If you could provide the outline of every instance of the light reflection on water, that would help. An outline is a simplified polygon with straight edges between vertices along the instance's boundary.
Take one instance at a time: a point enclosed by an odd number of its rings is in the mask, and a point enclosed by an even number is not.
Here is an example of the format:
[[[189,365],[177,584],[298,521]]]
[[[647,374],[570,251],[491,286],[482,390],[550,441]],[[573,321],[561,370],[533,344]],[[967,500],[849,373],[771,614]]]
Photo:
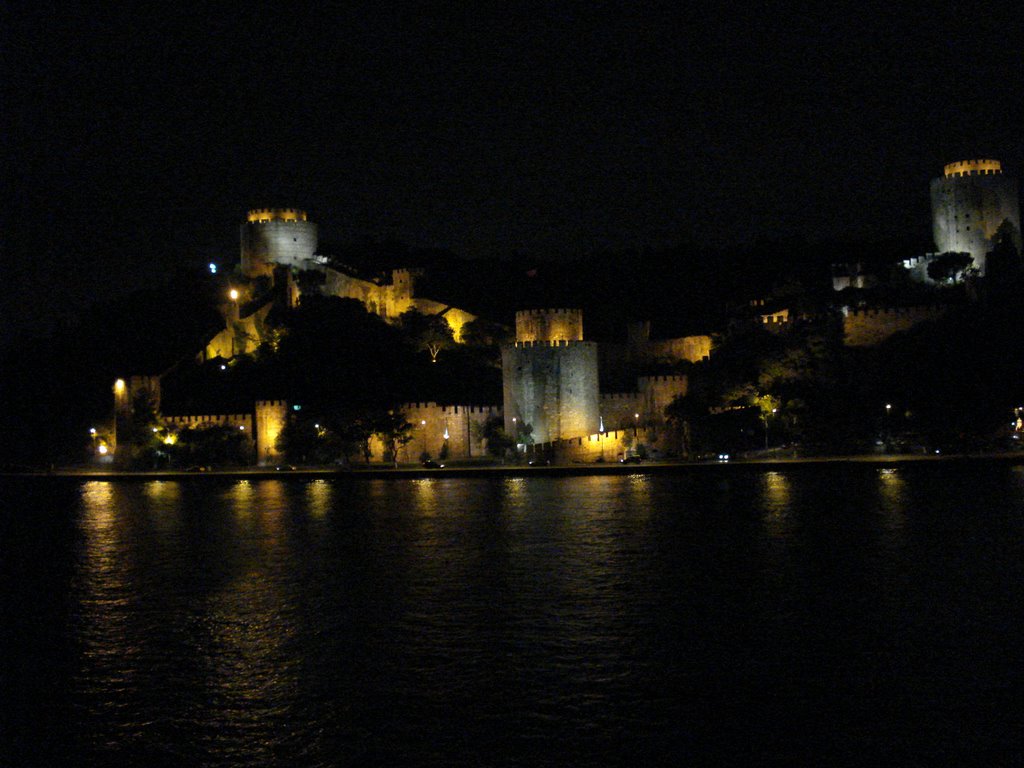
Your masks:
[[[927,702],[968,700],[992,721],[994,711],[973,687],[996,677],[995,666],[1020,657],[1013,620],[996,623],[987,611],[1024,603],[1021,516],[1024,488],[1019,472],[942,479],[902,469],[818,473],[779,471],[710,477],[629,475],[572,478],[430,479],[355,482],[293,479],[81,484],[73,549],[55,554],[75,562],[69,593],[54,597],[71,604],[70,732],[85,762],[170,762],[213,765],[336,764],[340,762],[542,764],[675,755],[674,744],[717,739],[724,728],[772,754],[779,732],[794,743],[815,744],[803,724],[819,710],[830,710],[848,749],[867,728],[883,744],[888,727],[869,716],[899,691],[904,700],[891,728],[927,735],[932,750],[954,749],[950,717],[934,716]],[[850,708],[837,711],[822,678],[842,689]],[[975,648],[969,670],[941,661]],[[763,711],[772,711],[773,730],[758,725]],[[976,649],[999,648],[998,663]]]

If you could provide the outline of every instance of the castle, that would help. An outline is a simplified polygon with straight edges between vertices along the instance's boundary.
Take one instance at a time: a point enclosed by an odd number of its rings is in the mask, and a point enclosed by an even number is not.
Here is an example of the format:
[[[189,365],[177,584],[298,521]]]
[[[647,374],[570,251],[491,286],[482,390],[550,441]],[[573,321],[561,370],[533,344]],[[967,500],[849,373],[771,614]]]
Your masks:
[[[660,424],[665,404],[686,391],[686,376],[639,379],[637,392],[602,395],[598,392],[598,343],[584,340],[582,311],[572,309],[517,311],[515,341],[502,349],[503,404],[406,403],[399,408],[413,427],[412,441],[398,448],[397,462],[413,462],[421,453],[463,460],[487,455],[483,424],[491,418],[503,419],[507,433],[514,436],[522,451],[539,444],[549,452],[570,440],[600,435],[601,451],[621,452],[623,446],[609,438],[620,427],[631,428],[635,439],[639,426]],[[197,357],[199,361],[224,360],[253,352],[268,337],[267,316],[275,305],[296,306],[303,294],[295,277],[304,272],[320,273],[322,279],[314,290],[323,295],[354,299],[387,322],[395,322],[409,309],[445,319],[456,342],[460,342],[463,325],[477,318],[468,311],[415,294],[420,271],[401,268],[373,279],[334,266],[317,254],[319,230],[304,210],[292,208],[251,209],[240,227],[240,280],[220,305],[225,326],[211,337]],[[285,401],[257,401],[249,413],[209,414],[161,414],[161,422],[169,431],[218,425],[235,427],[250,443],[250,454],[258,465],[272,465],[282,461],[276,443],[290,412]],[[711,338],[703,335],[652,341],[649,322],[629,326],[627,345],[606,345],[606,354],[631,364],[697,362],[710,355]],[[119,431],[124,434],[135,398],[143,391],[160,412],[160,376],[130,376],[115,383],[116,420],[107,449],[112,455]],[[373,456],[384,456],[386,445],[376,437],[369,443]]]
[[[490,419],[500,419],[521,453],[566,461],[622,455],[638,442],[657,447],[664,425],[665,407],[688,390],[687,375],[637,376],[634,391],[600,393],[598,376],[603,365],[635,372],[651,366],[702,361],[712,354],[712,338],[706,335],[654,340],[646,320],[628,325],[625,344],[588,342],[584,336],[582,311],[576,308],[524,309],[515,315],[515,340],[501,348],[502,404],[406,403],[399,408],[413,427],[412,439],[399,449],[395,461],[413,462],[422,454],[468,460],[488,452],[483,426]],[[225,326],[211,337],[197,357],[202,361],[250,353],[268,338],[267,317],[273,306],[295,307],[305,291],[360,301],[366,310],[393,324],[409,309],[445,319],[458,343],[465,325],[477,318],[463,309],[417,295],[416,287],[421,271],[402,268],[370,279],[318,255],[318,228],[304,210],[289,208],[250,209],[240,227],[240,286],[230,291],[221,308]],[[1016,179],[1004,174],[997,160],[972,160],[946,164],[943,176],[931,182],[933,228],[938,251],[902,263],[914,280],[926,281],[928,263],[949,250],[970,254],[980,275],[985,275],[986,259],[997,237],[1006,234],[1020,250],[1020,221]],[[215,425],[235,426],[251,443],[251,457],[262,466],[282,460],[276,442],[289,416],[288,403],[279,400],[255,401],[251,412],[238,414],[162,414],[162,422],[168,430]],[[943,315],[945,308],[934,305],[913,307],[842,307],[845,345],[855,347],[875,346],[893,334]],[[115,383],[115,420],[107,452],[116,448],[117,431],[127,428],[135,396],[145,391],[159,412],[160,380],[158,376],[132,376]],[[762,300],[752,302],[753,320],[772,332],[785,332],[797,318],[785,307],[766,308]],[[833,289],[869,287],[874,279],[859,265],[834,265]],[[300,288],[297,276],[314,272],[321,278]],[[370,442],[374,456],[384,455],[385,445],[377,438]]]

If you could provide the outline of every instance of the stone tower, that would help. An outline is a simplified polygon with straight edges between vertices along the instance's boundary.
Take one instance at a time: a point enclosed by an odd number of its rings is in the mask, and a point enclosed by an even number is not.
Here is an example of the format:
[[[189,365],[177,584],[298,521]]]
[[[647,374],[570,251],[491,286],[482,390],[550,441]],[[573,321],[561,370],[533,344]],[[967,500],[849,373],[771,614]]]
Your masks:
[[[278,437],[286,424],[288,412],[288,407],[286,402],[282,400],[261,400],[255,402],[256,457],[258,466],[276,464],[283,458],[276,445]]]
[[[944,176],[932,180],[930,188],[934,239],[938,252],[966,252],[974,258],[973,266],[985,275],[985,256],[993,247],[993,239],[998,229],[1006,223],[1010,227],[1015,246],[1020,252],[1021,244],[1020,213],[1018,195],[1018,179],[1003,173],[999,160],[981,159],[953,162],[944,166]]]
[[[308,220],[307,212],[296,209],[255,209],[249,211],[245,221],[241,226],[241,263],[243,273],[249,277],[272,274],[274,264],[281,264],[300,267],[305,260],[312,258],[318,246],[318,225]]]
[[[596,343],[583,341],[582,312],[574,309],[523,310],[516,315],[516,342],[502,349],[502,358],[505,430],[514,436],[522,425],[530,427],[533,441],[539,443],[598,433],[600,422],[598,386],[598,352]]]

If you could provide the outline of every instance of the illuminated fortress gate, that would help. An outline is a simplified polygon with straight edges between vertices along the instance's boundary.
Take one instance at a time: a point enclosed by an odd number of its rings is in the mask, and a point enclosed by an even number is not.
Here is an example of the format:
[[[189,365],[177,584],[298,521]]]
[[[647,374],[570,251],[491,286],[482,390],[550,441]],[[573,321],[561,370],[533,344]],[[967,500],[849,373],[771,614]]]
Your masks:
[[[596,342],[582,341],[582,312],[578,310],[553,309],[518,312],[516,317],[517,341],[502,348],[502,359],[505,431],[510,435],[517,436],[523,428],[530,428],[532,440],[539,443],[597,433],[600,425],[598,384],[598,350]]]
[[[983,159],[956,162],[945,165],[943,177],[932,180],[930,189],[933,220],[933,234],[938,253],[953,252],[969,253],[974,259],[974,266],[984,276],[986,255],[994,247],[993,239],[1000,227],[1007,226],[1016,248],[1021,249],[1020,213],[1018,195],[1018,179],[1003,173],[999,160]]]
[[[243,273],[250,278],[272,273],[274,264],[282,264],[290,266],[302,266],[305,261],[312,258],[318,247],[318,225],[308,220],[307,212],[297,209],[268,209],[251,209],[241,227],[241,262]]]

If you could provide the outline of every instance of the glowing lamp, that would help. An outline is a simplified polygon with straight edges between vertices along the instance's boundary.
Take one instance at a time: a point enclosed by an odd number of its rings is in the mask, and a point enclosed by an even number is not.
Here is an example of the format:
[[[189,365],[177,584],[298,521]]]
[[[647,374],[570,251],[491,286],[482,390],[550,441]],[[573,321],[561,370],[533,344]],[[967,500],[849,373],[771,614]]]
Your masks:
[[[98,451],[100,455],[106,455],[108,452],[108,447],[104,444],[100,444],[98,448]]]
[[[229,298],[233,301],[237,301],[239,297],[239,290],[232,288],[229,292]]]

